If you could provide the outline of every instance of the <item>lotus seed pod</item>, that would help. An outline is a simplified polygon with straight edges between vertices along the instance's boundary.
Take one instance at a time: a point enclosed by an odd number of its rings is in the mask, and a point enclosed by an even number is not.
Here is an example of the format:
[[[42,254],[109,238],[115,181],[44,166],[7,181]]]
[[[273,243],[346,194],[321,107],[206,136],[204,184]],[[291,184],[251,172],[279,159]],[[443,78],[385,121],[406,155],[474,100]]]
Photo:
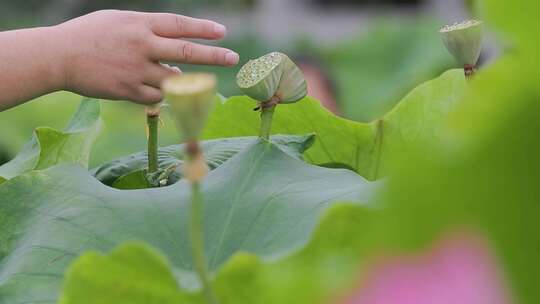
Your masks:
[[[440,31],[444,44],[448,50],[462,66],[475,66],[479,58],[481,51],[483,36],[483,22],[475,20],[470,20],[445,26],[439,30]]]
[[[301,99],[307,95],[307,85],[303,73],[298,67],[287,55],[278,52],[274,52],[253,60],[251,60],[241,68],[237,76],[237,84],[244,93],[255,100],[262,102],[270,101],[273,97],[277,97],[280,103],[292,103]]]
[[[213,104],[216,94],[216,89],[217,81],[215,75],[206,73],[185,73],[185,74],[169,77],[162,83],[162,87],[165,97],[168,102],[174,119],[182,135],[184,141],[192,141],[197,140],[204,127],[209,112]]]

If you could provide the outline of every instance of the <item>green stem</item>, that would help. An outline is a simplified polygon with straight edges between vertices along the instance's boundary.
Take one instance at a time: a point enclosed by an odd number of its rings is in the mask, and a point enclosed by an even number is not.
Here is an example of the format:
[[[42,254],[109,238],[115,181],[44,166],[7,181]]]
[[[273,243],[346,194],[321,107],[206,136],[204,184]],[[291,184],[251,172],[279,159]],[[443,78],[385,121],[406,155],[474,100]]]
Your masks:
[[[159,115],[147,115],[148,137],[148,173],[153,173],[159,170],[158,163],[158,133]]]
[[[274,113],[276,105],[271,106],[266,108],[264,107],[261,108],[261,120],[260,137],[264,139],[269,140],[272,122],[273,113]]]
[[[217,304],[218,302],[210,284],[204,248],[203,220],[202,216],[203,212],[203,201],[199,183],[197,182],[191,182],[192,190],[191,196],[192,194],[190,221],[190,233],[192,252],[192,256],[196,271],[200,279],[206,299],[207,303],[212,304]]]

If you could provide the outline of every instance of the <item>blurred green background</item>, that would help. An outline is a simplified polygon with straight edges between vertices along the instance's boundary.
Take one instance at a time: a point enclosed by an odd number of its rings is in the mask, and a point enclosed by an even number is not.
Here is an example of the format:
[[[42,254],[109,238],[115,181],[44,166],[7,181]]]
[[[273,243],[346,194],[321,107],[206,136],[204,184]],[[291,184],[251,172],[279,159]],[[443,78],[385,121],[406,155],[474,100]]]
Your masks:
[[[363,1],[359,0],[339,1],[308,0],[291,3],[285,0],[207,0],[203,1],[175,0],[145,1],[130,0],[98,1],[55,0],[41,1],[34,0],[13,2],[0,0],[0,30],[55,24],[95,10],[112,8],[146,11],[165,11],[212,19],[223,23],[229,27],[229,37],[217,44],[237,51],[241,57],[241,64],[252,58],[277,50],[285,52],[311,68],[310,72],[318,75],[321,81],[309,85],[327,91],[332,100],[323,100],[323,104],[335,103],[339,115],[358,121],[372,121],[386,112],[410,90],[423,81],[433,78],[454,65],[452,58],[446,52],[437,33],[439,26],[466,13],[464,4],[451,15],[445,8],[445,1]],[[44,125],[62,129],[82,97],[66,92],[57,92],[0,113],[0,164],[13,157],[30,136],[35,127]],[[105,101],[103,105],[104,130],[96,145],[91,161],[92,166],[129,153],[145,149],[146,144],[144,108],[127,103]],[[207,67],[179,65],[185,71],[209,71],[218,74],[221,94],[228,96],[241,94],[235,85],[235,75],[239,68]],[[160,145],[174,144],[177,138],[174,126],[165,115]],[[287,6],[294,6],[294,10],[288,11]]]

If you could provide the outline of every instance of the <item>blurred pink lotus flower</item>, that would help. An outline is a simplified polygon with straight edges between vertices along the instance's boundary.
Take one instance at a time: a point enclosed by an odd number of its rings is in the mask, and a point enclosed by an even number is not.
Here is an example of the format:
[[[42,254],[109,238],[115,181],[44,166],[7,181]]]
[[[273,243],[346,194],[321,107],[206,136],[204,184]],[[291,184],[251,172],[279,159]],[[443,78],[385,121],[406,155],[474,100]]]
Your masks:
[[[360,288],[354,291],[345,299],[344,304],[507,304],[511,303],[508,291],[505,285],[494,258],[483,239],[469,233],[456,235],[445,239],[425,253],[415,256],[401,256],[393,258],[383,258],[370,267],[368,271],[361,281]]]

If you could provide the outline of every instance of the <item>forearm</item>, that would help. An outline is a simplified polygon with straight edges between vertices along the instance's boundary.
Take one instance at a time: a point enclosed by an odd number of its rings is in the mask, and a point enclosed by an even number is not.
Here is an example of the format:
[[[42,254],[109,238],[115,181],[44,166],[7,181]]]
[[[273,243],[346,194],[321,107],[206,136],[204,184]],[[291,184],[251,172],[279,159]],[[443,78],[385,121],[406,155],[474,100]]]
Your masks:
[[[61,49],[58,35],[54,26],[0,32],[0,111],[10,108],[34,98],[54,91],[63,89],[64,83],[63,74]]]

